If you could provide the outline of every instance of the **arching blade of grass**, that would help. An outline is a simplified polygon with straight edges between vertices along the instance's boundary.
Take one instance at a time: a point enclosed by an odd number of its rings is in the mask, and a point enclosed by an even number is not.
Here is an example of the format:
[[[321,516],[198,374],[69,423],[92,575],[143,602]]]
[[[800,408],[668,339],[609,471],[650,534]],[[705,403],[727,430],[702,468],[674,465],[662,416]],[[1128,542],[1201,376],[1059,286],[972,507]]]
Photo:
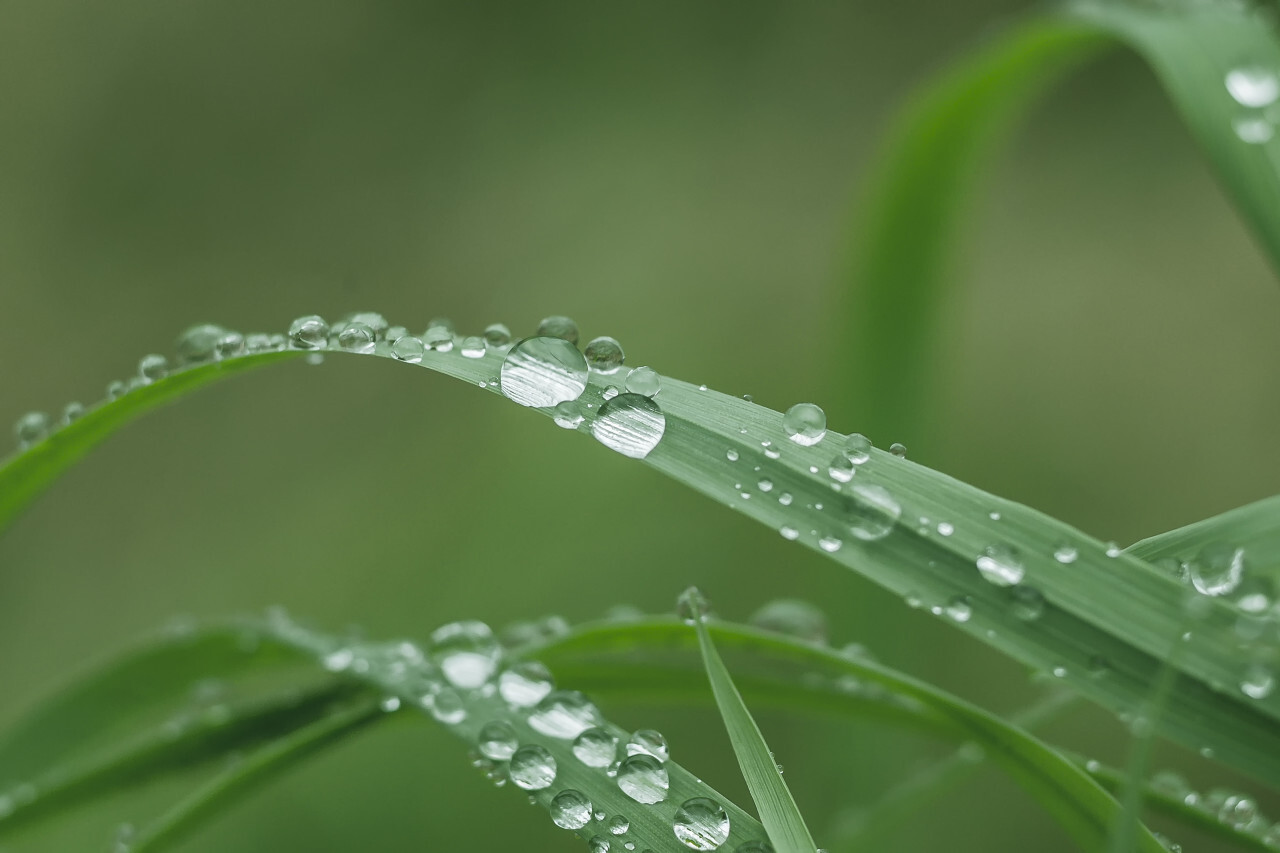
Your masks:
[[[703,663],[741,771],[762,822],[776,853],[814,853],[816,846],[796,803],[777,766],[765,740],[744,702],[716,649],[705,624],[707,604],[700,591],[691,588],[682,595],[681,602],[691,615]]]
[[[860,427],[873,435],[912,443],[912,433],[929,420],[922,411],[930,386],[939,318],[946,305],[950,250],[970,188],[1006,126],[1034,97],[1110,43],[1134,49],[1150,65],[1274,267],[1280,265],[1280,134],[1274,133],[1280,43],[1264,7],[1241,3],[1176,0],[1167,3],[1079,0],[1015,26],[944,71],[921,91],[896,123],[871,174],[878,175],[860,219],[866,223],[854,240],[851,289],[842,289],[841,330],[832,338],[853,348],[833,359],[866,420]]]
[[[1126,552],[1149,562],[1171,559],[1183,562],[1193,559],[1206,547],[1223,546],[1241,549],[1250,572],[1275,578],[1280,575],[1280,496],[1274,496],[1229,511],[1205,520],[1142,540],[1126,548]]]
[[[1178,700],[1162,717],[1161,732],[1194,748],[1211,750],[1219,759],[1280,787],[1280,691],[1243,691],[1256,677],[1256,650],[1280,646],[1273,636],[1244,641],[1236,632],[1239,610],[1224,599],[1200,596],[1168,573],[1031,509],[996,497],[887,452],[863,448],[836,432],[804,435],[778,411],[664,376],[655,400],[632,393],[607,401],[606,389],[624,380],[618,374],[585,376],[574,419],[560,422],[607,445],[644,457],[644,463],[902,596],[909,603],[951,618],[955,626],[1038,670],[1053,672],[1084,695],[1121,714],[1140,707],[1159,674],[1169,638],[1183,632],[1188,598],[1196,598],[1194,628],[1180,648],[1174,693]],[[458,344],[448,351],[427,351],[421,365],[495,392],[506,348],[463,356]],[[21,454],[0,468],[0,492],[15,478],[30,485]],[[28,451],[59,454],[56,436]],[[134,407],[129,394],[101,409]],[[280,357],[273,354],[238,356],[246,361]],[[373,355],[391,355],[384,341]],[[154,384],[181,381],[182,373]],[[553,407],[538,412],[554,417]]]

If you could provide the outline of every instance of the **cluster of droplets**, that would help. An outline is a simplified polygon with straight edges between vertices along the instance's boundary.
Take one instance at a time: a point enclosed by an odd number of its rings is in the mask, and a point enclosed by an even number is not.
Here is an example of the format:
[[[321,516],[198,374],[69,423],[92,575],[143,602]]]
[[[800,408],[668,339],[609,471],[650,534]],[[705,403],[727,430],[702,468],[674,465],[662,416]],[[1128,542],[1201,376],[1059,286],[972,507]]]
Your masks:
[[[1271,822],[1262,815],[1256,799],[1246,793],[1220,788],[1212,789],[1206,793],[1198,792],[1178,773],[1171,771],[1161,771],[1153,776],[1150,784],[1156,791],[1189,807],[1207,814],[1236,831],[1255,837],[1267,846],[1280,849],[1280,822]]]
[[[1229,70],[1224,79],[1225,88],[1239,111],[1232,124],[1235,135],[1245,144],[1260,145],[1269,142],[1274,136],[1277,123],[1280,119],[1280,78],[1275,69],[1261,65],[1243,65]]]

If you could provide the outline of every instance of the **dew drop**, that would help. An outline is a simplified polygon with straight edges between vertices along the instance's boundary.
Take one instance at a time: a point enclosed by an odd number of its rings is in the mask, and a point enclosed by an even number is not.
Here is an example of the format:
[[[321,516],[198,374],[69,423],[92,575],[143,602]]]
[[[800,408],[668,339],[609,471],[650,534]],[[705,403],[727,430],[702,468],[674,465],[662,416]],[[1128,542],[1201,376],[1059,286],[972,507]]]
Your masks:
[[[1264,699],[1272,694],[1275,684],[1275,678],[1270,669],[1260,664],[1252,664],[1247,670],[1245,676],[1240,684],[1241,691],[1247,696],[1254,699]]]
[[[899,442],[893,442],[889,448],[889,452],[893,455],[900,458],[905,458],[907,455],[907,449],[905,445]]]
[[[855,463],[842,454],[833,458],[830,462],[828,468],[829,475],[832,479],[842,483],[847,483],[851,481],[854,475],[856,468]]]
[[[620,389],[614,385],[609,385],[604,390],[601,395],[604,401],[610,400],[617,396],[621,393]]]
[[[735,449],[731,448],[726,451],[726,459],[730,462],[736,462],[740,459],[739,452]]]
[[[848,460],[855,465],[861,465],[870,460],[871,456],[870,452],[873,446],[871,441],[865,436],[858,433],[853,433],[846,438],[843,448],[843,453]]]
[[[1040,618],[1045,608],[1045,599],[1039,591],[1032,587],[1019,585],[1012,588],[1010,592],[1011,609],[1015,618],[1024,621],[1033,621]]]
[[[1205,546],[1187,566],[1190,580],[1197,591],[1206,596],[1218,596],[1233,592],[1240,585],[1245,569],[1245,550],[1226,543],[1214,543]]]
[[[797,599],[784,598],[768,602],[749,617],[749,624],[759,629],[789,636],[811,643],[821,645],[826,643],[828,638],[828,627],[826,615],[821,609],[809,602]]]
[[[1078,551],[1076,547],[1069,543],[1061,543],[1055,549],[1053,555],[1055,560],[1060,563],[1066,565],[1073,563],[1078,559]]]
[[[1247,144],[1254,145],[1263,144],[1271,140],[1274,135],[1275,128],[1267,118],[1260,116],[1242,116],[1233,120],[1232,124],[1233,130],[1238,139]]]
[[[599,724],[600,719],[598,710],[584,695],[576,691],[559,690],[550,693],[538,703],[528,718],[529,725],[540,733],[554,738],[570,740],[575,738],[587,729]]]
[[[499,694],[505,702],[516,707],[531,707],[535,705],[550,693],[554,686],[552,677],[548,669],[542,663],[535,661],[518,662],[502,672],[498,680]]]
[[[601,836],[595,836],[589,842],[589,853],[610,853],[611,846],[609,840]]]
[[[588,343],[584,350],[584,355],[591,370],[607,375],[616,373],[623,364],[625,357],[622,347],[616,339],[606,336],[602,336],[594,339]]]
[[[478,359],[483,357],[486,352],[486,346],[484,338],[480,336],[467,336],[462,339],[460,343],[460,353],[463,357],[471,359]]]
[[[184,364],[197,364],[210,361],[215,357],[217,343],[226,331],[222,327],[211,324],[200,324],[184,330],[178,338],[176,344],[179,361]],[[327,341],[327,325],[324,332]]]
[[[627,833],[630,827],[629,821],[625,816],[619,815],[615,815],[608,820],[607,827],[610,833],[614,835],[622,835]]]
[[[646,366],[642,366],[631,371],[627,376],[625,382],[626,389],[630,392],[648,397],[653,397],[661,391],[661,377],[656,371]]]
[[[856,538],[866,541],[875,541],[888,536],[901,515],[901,507],[887,490],[877,485],[854,485],[851,490],[850,494],[842,498],[842,509],[850,525],[850,530]]]
[[[1229,94],[1242,106],[1253,108],[1265,107],[1274,102],[1280,95],[1280,78],[1270,69],[1260,66],[1246,66],[1233,69],[1227,73],[1224,81]]]
[[[951,536],[954,532],[954,527],[951,523],[943,521],[938,523],[936,527],[937,533],[942,536]]]
[[[945,609],[945,613],[954,621],[960,623],[964,623],[969,621],[972,615],[972,607],[968,597],[961,595],[955,597],[950,600]]]
[[[822,537],[818,540],[818,544],[821,549],[829,553],[833,553],[839,550],[843,544],[842,540],[837,537],[828,535]]]
[[[557,771],[557,765],[553,756],[544,748],[535,744],[526,744],[518,748],[510,758],[508,773],[512,782],[522,789],[531,791],[542,790],[548,787],[554,782]]]
[[[77,420],[84,415],[85,409],[83,404],[74,401],[69,403],[64,407],[62,415],[62,422],[65,426]]]
[[[485,724],[480,731],[478,737],[478,748],[481,754],[488,758],[495,760],[506,760],[511,758],[518,746],[518,738],[515,730],[511,724],[501,720],[496,720]]]
[[[308,350],[320,349],[328,346],[329,326],[319,315],[307,315],[294,320],[289,327],[288,336],[290,344],[293,348]]]
[[[344,350],[356,353],[373,353],[375,345],[375,333],[369,326],[358,322],[348,322],[338,334],[338,345]]]
[[[561,428],[570,429],[575,429],[585,420],[578,401],[564,401],[556,404],[553,416],[554,423]]]
[[[986,547],[976,561],[976,565],[984,579],[996,586],[1006,587],[1018,584],[1024,576],[1024,569],[1016,551],[1007,545],[994,544]]]
[[[591,767],[602,768],[609,766],[615,760],[618,740],[613,734],[604,728],[596,727],[591,727],[580,733],[574,741],[572,748],[574,754],[583,764]]]
[[[48,414],[41,412],[29,412],[18,419],[15,424],[14,431],[19,447],[24,449],[42,440],[47,435],[50,428],[50,420]]]
[[[391,354],[398,360],[410,363],[420,363],[425,355],[426,347],[422,340],[418,337],[406,334],[401,336],[395,340],[391,347]]]
[[[778,503],[783,506],[788,506],[792,504],[793,498],[791,494],[787,492],[781,492],[777,499]]]
[[[648,397],[637,393],[629,393],[619,395],[603,404],[591,426],[592,435],[602,444],[628,457],[643,459],[658,445],[665,431],[666,419],[657,403]]]
[[[219,338],[215,346],[215,357],[220,360],[230,359],[243,354],[246,348],[245,338],[240,332],[228,331]]]
[[[129,391],[129,385],[120,380],[113,380],[107,385],[106,392],[108,400],[117,400],[124,396]]]
[[[688,625],[695,625],[699,622],[706,622],[711,612],[711,603],[702,590],[695,586],[690,586],[678,596],[676,604],[677,615]]]
[[[454,344],[454,326],[451,320],[444,318],[435,318],[430,321],[422,336],[423,343],[428,349],[442,353],[452,351]]]
[[[773,484],[772,481],[766,478],[762,478],[757,482],[757,486],[761,493],[766,493],[771,492],[773,488]]]
[[[478,688],[487,682],[496,671],[501,653],[501,647],[486,624],[476,621],[462,621],[443,626],[431,634],[430,657],[453,686],[469,689]]]
[[[826,416],[824,411],[813,403],[799,403],[792,406],[785,414],[783,420],[783,430],[794,443],[804,446],[811,446],[820,442],[826,434]]]
[[[536,337],[522,340],[509,351],[500,369],[500,389],[505,396],[520,405],[539,408],[551,407],[561,402],[576,400],[586,388],[588,371],[585,359],[573,344],[556,337]]]
[[[730,832],[730,820],[724,808],[716,801],[703,797],[697,797],[685,801],[676,813],[673,822],[673,830],[676,838],[688,848],[699,851],[715,851],[728,839]]]
[[[782,525],[779,529],[780,535],[785,539],[791,540],[793,541],[799,538],[800,532],[797,528],[791,525]]]
[[[455,724],[463,722],[467,716],[467,710],[460,695],[454,690],[450,688],[444,688],[429,696],[430,711],[437,720],[447,724]]]
[[[650,729],[641,729],[632,734],[626,746],[627,755],[648,754],[664,762],[669,759],[669,749],[665,738],[660,732]]]
[[[168,373],[169,367],[168,360],[165,356],[158,354],[150,354],[140,359],[138,373],[139,377],[144,383],[149,384],[163,378]]]
[[[669,782],[667,771],[657,759],[647,754],[630,755],[622,761],[618,769],[616,780],[620,789],[633,800],[645,804],[652,804],[660,802],[666,798]]]
[[[550,811],[553,822],[562,829],[576,830],[585,826],[591,821],[593,808],[591,801],[584,794],[572,789],[567,789],[555,795],[550,804]]]
[[[537,335],[565,340],[576,347],[579,340],[579,330],[575,322],[569,317],[558,315],[554,315],[545,318],[538,324]]]

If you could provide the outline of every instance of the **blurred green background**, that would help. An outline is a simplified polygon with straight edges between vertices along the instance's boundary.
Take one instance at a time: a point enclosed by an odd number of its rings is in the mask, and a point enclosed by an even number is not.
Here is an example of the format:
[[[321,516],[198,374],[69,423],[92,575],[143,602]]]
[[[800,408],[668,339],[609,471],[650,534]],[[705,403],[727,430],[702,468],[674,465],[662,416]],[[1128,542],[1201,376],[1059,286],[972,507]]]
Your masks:
[[[195,321],[276,332],[298,314],[374,309],[414,329],[443,314],[471,332],[497,320],[526,335],[546,313],[573,315],[587,337],[610,333],[626,346],[629,361],[778,407],[836,399],[828,338],[841,333],[839,281],[879,136],[909,93],[1024,5],[1011,2],[571,4],[142,0],[102,4],[31,0],[0,5],[0,418],[92,399]],[[579,622],[620,603],[662,612],[690,582],[706,588],[722,614],[741,618],[779,594],[822,601],[836,642],[863,641],[882,659],[1003,712],[1036,695],[1022,669],[826,561],[641,467],[497,399],[425,371],[334,358],[319,369],[290,364],[223,383],[134,424],[78,465],[0,540],[0,722],[11,720],[82,667],[174,618],[254,611],[275,603],[328,630],[359,624],[371,637],[417,636],[459,617],[502,623],[554,613]],[[1117,53],[1066,84],[1036,112],[983,182],[949,293],[929,445],[911,447],[912,458],[1060,517],[1122,544],[1276,492],[1280,289],[1144,66]],[[577,850],[577,843],[511,791],[493,791],[446,733],[427,723],[389,728],[342,746],[220,819],[183,851]],[[820,841],[841,808],[866,804],[940,748],[871,727],[768,712],[761,720]],[[894,850],[1070,849],[1041,810],[1001,776],[987,771],[894,838]],[[677,758],[741,803],[747,800],[714,711],[612,705],[605,710],[622,725],[662,727]],[[115,822],[144,819],[169,794],[159,791],[97,807],[52,842],[18,838],[9,852],[106,849]],[[1060,739],[1122,764],[1126,742],[1117,723],[1087,708],[1052,730]],[[860,412],[831,404],[832,427],[857,431]],[[1170,750],[1163,763],[1193,766]]]

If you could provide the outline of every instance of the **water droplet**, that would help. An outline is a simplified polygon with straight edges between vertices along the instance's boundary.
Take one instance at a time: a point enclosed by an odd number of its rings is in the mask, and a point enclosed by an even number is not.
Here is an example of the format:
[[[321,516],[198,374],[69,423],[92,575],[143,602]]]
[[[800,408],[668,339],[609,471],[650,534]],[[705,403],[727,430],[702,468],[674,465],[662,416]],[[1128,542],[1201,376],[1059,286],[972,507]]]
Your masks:
[[[621,392],[617,386],[613,385],[609,385],[604,390],[601,395],[604,401],[610,400],[618,396]]]
[[[706,595],[697,586],[690,586],[678,596],[676,604],[677,615],[688,625],[694,625],[700,621],[705,622],[711,612],[711,604]]]
[[[505,702],[516,707],[530,707],[535,705],[550,693],[553,688],[553,680],[549,671],[543,664],[535,661],[528,661],[515,664],[502,672],[498,680],[499,694]]]
[[[1213,543],[1204,547],[1195,558],[1187,564],[1188,573],[1195,590],[1207,596],[1219,596],[1232,592],[1240,585],[1245,569],[1245,550],[1226,543]]]
[[[643,804],[652,804],[660,802],[666,798],[669,782],[667,771],[657,759],[647,754],[637,754],[626,757],[619,766],[616,779],[619,788],[632,799]]]
[[[627,833],[630,827],[629,821],[625,816],[619,815],[615,815],[608,820],[607,827],[610,833],[614,835],[622,835]]]
[[[1229,94],[1242,106],[1253,108],[1261,108],[1273,103],[1280,95],[1280,78],[1270,69],[1260,66],[1246,66],[1233,69],[1227,73],[1224,81]]]
[[[592,435],[602,444],[626,456],[633,458],[644,458],[658,445],[665,431],[666,422],[665,417],[658,405],[651,398],[635,393],[626,393],[608,401],[600,408],[598,417],[591,425]]]
[[[1246,144],[1255,145],[1264,144],[1272,139],[1275,129],[1269,120],[1261,116],[1242,116],[1233,120],[1232,127],[1237,137]]]
[[[1241,691],[1247,696],[1254,699],[1263,699],[1267,697],[1274,691],[1275,679],[1270,669],[1258,662],[1249,666],[1240,685]]]
[[[731,448],[726,451],[726,459],[730,462],[737,462],[740,457],[739,452],[735,449]]]
[[[563,401],[555,406],[553,420],[556,425],[566,429],[575,429],[583,422],[584,417],[578,401]]]
[[[900,458],[905,458],[907,455],[907,449],[905,445],[899,442],[893,442],[889,448],[889,452],[893,455]]]
[[[818,540],[818,544],[821,549],[829,553],[833,553],[841,549],[843,543],[841,539],[834,536],[828,535],[822,537]]]
[[[871,441],[865,436],[858,433],[853,433],[846,438],[843,448],[843,453],[848,460],[855,465],[861,465],[870,460],[871,456],[870,452],[873,446]]]
[[[106,395],[109,400],[117,400],[124,396],[129,391],[129,386],[124,382],[120,380],[113,380],[107,386],[106,391]]]
[[[798,529],[791,525],[782,525],[779,529],[779,533],[783,538],[794,541],[799,537],[800,533]]]
[[[626,746],[627,755],[648,754],[664,762],[669,759],[669,748],[664,736],[658,731],[650,729],[641,729],[632,734]]]
[[[649,397],[657,395],[661,389],[661,376],[655,371],[645,365],[634,369],[626,377],[625,386],[629,392]]]
[[[1012,611],[1015,617],[1023,621],[1033,621],[1040,618],[1045,608],[1045,599],[1039,591],[1032,587],[1019,585],[1014,587],[1010,590],[1010,596]]]
[[[701,851],[715,851],[728,839],[730,832],[730,820],[723,807],[715,801],[704,797],[697,797],[685,801],[676,813],[673,823],[673,830],[677,839],[690,849]]]
[[[149,354],[141,359],[139,363],[138,375],[143,382],[148,384],[163,378],[168,372],[169,367],[168,360],[165,356],[158,354]]]
[[[344,350],[356,353],[373,353],[375,345],[375,332],[365,324],[356,322],[350,322],[343,326],[338,335],[338,345]]]
[[[618,740],[613,734],[604,728],[592,727],[581,732],[574,741],[572,748],[574,755],[584,764],[591,767],[601,768],[609,766],[615,760]]]
[[[877,485],[865,485],[859,484],[852,487],[849,494],[841,497],[841,506],[844,516],[849,520],[850,530],[856,538],[866,541],[875,541],[888,536],[901,515],[901,507],[885,488]]]
[[[761,478],[757,484],[758,489],[763,493],[767,493],[772,491],[773,487],[772,481],[766,478]]]
[[[227,331],[219,338],[215,345],[215,357],[219,360],[223,360],[233,358],[243,354],[246,348],[245,338],[241,333],[234,331]]]
[[[790,636],[815,644],[821,645],[827,643],[828,633],[827,619],[824,612],[812,603],[797,599],[784,598],[768,602],[750,616],[749,624],[760,629]]]
[[[518,739],[516,731],[510,723],[500,720],[496,720],[485,724],[480,731],[478,737],[478,748],[482,755],[494,760],[506,760],[512,757],[518,746]]]
[[[217,343],[225,332],[222,327],[211,324],[200,324],[184,330],[177,340],[176,345],[179,361],[184,364],[197,364],[213,360],[215,356]]]
[[[84,415],[85,407],[81,403],[73,401],[67,404],[64,408],[62,416],[62,422],[64,426],[77,420]]]
[[[1056,547],[1053,555],[1055,560],[1063,565],[1074,563],[1078,557],[1078,551],[1076,547],[1069,543],[1061,543]]]
[[[613,374],[623,365],[625,357],[623,350],[619,342],[612,337],[602,336],[594,339],[588,343],[584,350],[584,355],[590,369],[602,374]]]
[[[593,808],[591,801],[583,794],[571,788],[557,793],[550,803],[550,812],[553,822],[558,826],[565,829],[576,830],[585,826],[591,821]]]
[[[320,349],[328,346],[329,326],[319,315],[307,315],[294,320],[289,327],[288,336],[291,347],[298,349]]]
[[[501,647],[486,624],[476,621],[463,621],[448,624],[437,629],[431,636],[430,657],[452,685],[468,689],[478,688],[487,682],[496,671],[501,653]]]
[[[42,440],[47,434],[50,428],[50,420],[47,414],[42,412],[29,412],[18,419],[15,424],[14,431],[19,447],[24,449]]]
[[[1018,554],[1013,548],[1002,544],[993,544],[985,548],[983,553],[976,559],[976,565],[984,579],[996,586],[1006,587],[1018,584],[1024,576],[1024,570]]]
[[[511,333],[508,327],[501,323],[494,323],[487,326],[482,335],[489,347],[500,348],[508,346],[511,342],[512,338]]]
[[[508,773],[512,782],[522,789],[532,791],[545,789],[554,782],[557,771],[557,765],[553,756],[544,748],[535,744],[526,744],[517,749],[510,759]]]
[[[954,527],[951,523],[943,521],[938,523],[936,527],[937,533],[942,536],[951,536],[954,532]]]
[[[953,620],[957,622],[962,623],[969,621],[972,615],[972,609],[970,601],[968,597],[961,595],[951,599],[945,609],[946,614]]]
[[[460,695],[454,690],[450,688],[443,688],[427,697],[431,712],[436,719],[447,724],[457,724],[465,720],[467,716],[467,710]]]
[[[467,336],[462,339],[460,343],[460,352],[463,357],[473,359],[482,358],[486,352],[486,346],[484,338],[480,336]]]
[[[410,363],[420,363],[425,355],[426,347],[422,340],[414,336],[405,334],[395,340],[391,347],[391,353],[398,360]]]
[[[539,408],[551,407],[561,402],[576,400],[586,388],[588,372],[585,360],[580,352],[569,342],[556,337],[536,337],[520,341],[508,353],[500,369],[500,388],[503,394],[520,405]]]
[[[601,836],[595,836],[589,842],[589,853],[610,853],[611,846],[609,840]]]
[[[811,446],[820,442],[826,434],[826,416],[824,411],[813,403],[799,403],[790,407],[783,417],[783,430],[794,443],[804,446]]]
[[[575,738],[587,729],[599,724],[600,719],[598,710],[584,695],[577,691],[559,690],[550,693],[540,701],[528,718],[529,725],[538,732],[551,737],[570,740]]]
[[[833,458],[830,462],[828,468],[828,472],[831,478],[839,482],[846,483],[851,481],[854,475],[856,468],[855,463],[850,460],[845,455],[841,454]]]
[[[555,315],[544,318],[539,324],[536,335],[562,339],[576,346],[579,340],[579,331],[575,322],[570,317]]]
[[[454,344],[454,326],[451,320],[444,318],[434,318],[429,323],[422,336],[423,343],[428,349],[442,353],[452,351]]]
[[[781,492],[777,499],[778,503],[783,506],[787,506],[791,505],[793,498],[791,494],[787,492]]]

